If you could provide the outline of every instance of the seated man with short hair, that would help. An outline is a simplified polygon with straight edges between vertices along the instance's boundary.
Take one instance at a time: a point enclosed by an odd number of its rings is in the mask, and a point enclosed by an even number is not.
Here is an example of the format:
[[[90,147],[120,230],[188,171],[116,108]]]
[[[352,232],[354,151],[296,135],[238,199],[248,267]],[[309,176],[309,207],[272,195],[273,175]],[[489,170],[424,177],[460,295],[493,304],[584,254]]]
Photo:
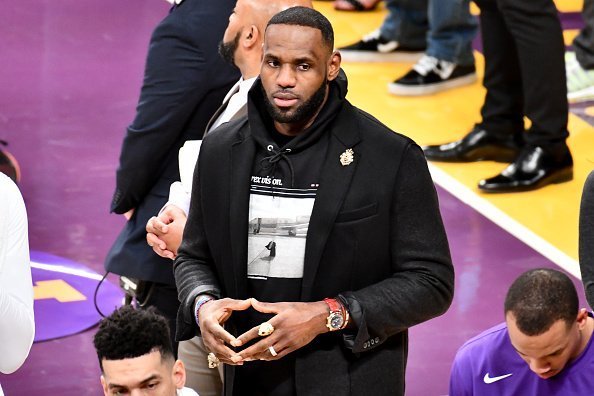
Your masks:
[[[184,365],[180,360],[175,360],[171,343],[169,329],[166,319],[157,313],[151,308],[144,310],[137,310],[130,306],[124,306],[102,320],[94,339],[94,345],[97,351],[99,362],[102,372],[101,381],[105,395],[133,394],[150,392],[151,395],[166,396],[197,396],[196,392],[188,388],[184,388],[186,377]]]
[[[581,396],[591,394],[594,390],[594,377],[592,370],[594,363],[594,348],[591,341],[594,324],[593,316],[584,308],[580,309],[578,297],[574,284],[564,273],[550,269],[535,269],[524,273],[510,287],[505,300],[505,322],[488,330],[466,342],[458,351],[453,366],[450,379],[450,396],[474,395],[481,396],[501,395],[542,396],[554,395]]]

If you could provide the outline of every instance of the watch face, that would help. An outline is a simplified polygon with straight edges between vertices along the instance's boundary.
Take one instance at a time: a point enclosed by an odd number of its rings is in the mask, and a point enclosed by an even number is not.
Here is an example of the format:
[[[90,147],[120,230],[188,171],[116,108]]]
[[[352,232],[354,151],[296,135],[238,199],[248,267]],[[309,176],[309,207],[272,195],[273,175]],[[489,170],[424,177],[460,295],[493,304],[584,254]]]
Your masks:
[[[334,329],[340,329],[342,326],[344,322],[344,317],[343,319],[342,315],[336,313],[332,315],[332,316],[330,319],[330,326]]]

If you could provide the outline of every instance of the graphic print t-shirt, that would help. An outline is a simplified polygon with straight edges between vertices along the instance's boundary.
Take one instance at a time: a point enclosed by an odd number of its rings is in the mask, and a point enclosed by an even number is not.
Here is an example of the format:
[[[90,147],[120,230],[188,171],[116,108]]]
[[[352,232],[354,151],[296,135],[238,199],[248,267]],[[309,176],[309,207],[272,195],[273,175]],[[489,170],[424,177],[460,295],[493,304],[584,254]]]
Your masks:
[[[312,183],[309,188],[288,188],[282,187],[284,179],[270,177],[252,176],[249,217],[247,274],[253,295],[264,301],[295,301],[299,299],[303,269],[306,235],[318,185]]]

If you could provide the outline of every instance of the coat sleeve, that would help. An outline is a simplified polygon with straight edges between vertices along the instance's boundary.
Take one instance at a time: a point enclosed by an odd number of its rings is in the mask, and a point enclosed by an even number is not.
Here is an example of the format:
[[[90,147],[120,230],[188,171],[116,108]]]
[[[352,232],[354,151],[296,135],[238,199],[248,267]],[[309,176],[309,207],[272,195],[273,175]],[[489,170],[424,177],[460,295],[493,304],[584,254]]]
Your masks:
[[[194,300],[200,294],[206,293],[218,298],[222,297],[216,274],[213,268],[213,262],[203,224],[202,191],[200,187],[200,173],[198,166],[194,175],[188,220],[185,227],[182,241],[174,265],[174,275],[178,292],[178,296],[181,303],[177,316],[176,339],[181,340],[189,339],[200,332],[194,316]]]
[[[391,206],[390,231],[391,266],[393,273],[389,278],[360,290],[342,293],[340,297],[346,302],[356,324],[356,328],[350,338],[355,340],[346,343],[356,353],[372,350],[382,344],[389,337],[407,329],[412,326],[442,314],[447,310],[452,301],[454,288],[454,271],[450,256],[449,247],[439,208],[437,194],[421,149],[416,145],[411,143],[404,151],[396,178]]]
[[[215,19],[205,11],[205,15],[189,14],[184,7],[195,6],[189,3],[175,10],[158,25],[151,38],[145,68],[145,73],[135,118],[127,129],[122,148],[116,178],[116,190],[112,199],[111,212],[123,213],[137,206],[158,180],[171,156],[177,154],[178,145],[184,139],[182,135],[196,109],[208,96],[212,89],[224,87],[238,76],[217,54],[216,45],[219,41],[218,32],[224,30],[223,22],[231,11],[232,6],[227,10],[222,4],[226,2],[221,2]],[[215,29],[214,23],[222,26]],[[198,17],[203,23],[198,24]]]
[[[581,201],[579,220],[579,261],[582,280],[586,294],[587,301],[590,307],[594,307],[594,170],[589,175],[584,186]]]

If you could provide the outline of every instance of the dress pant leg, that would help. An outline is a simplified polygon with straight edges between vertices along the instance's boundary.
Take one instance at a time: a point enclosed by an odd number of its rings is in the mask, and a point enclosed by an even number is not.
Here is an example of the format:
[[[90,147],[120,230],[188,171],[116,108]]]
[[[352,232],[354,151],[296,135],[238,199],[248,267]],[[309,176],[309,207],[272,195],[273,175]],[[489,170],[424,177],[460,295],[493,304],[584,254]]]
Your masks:
[[[584,26],[580,31],[579,35],[574,39],[573,43],[578,61],[583,69],[594,69],[594,0],[584,0],[582,14],[582,18],[584,21]]]
[[[195,337],[189,340],[180,342],[179,347],[179,358],[184,364],[186,371],[186,387],[192,388],[201,396],[221,396],[223,391],[223,367],[222,363],[217,369],[209,369],[207,360],[208,352],[203,342],[201,337]]]
[[[180,305],[178,298],[177,290],[175,286],[171,285],[152,282],[146,282],[144,290],[137,298],[139,304],[142,309],[153,307],[163,316],[167,319],[170,330],[170,333],[174,354],[177,357],[178,344],[175,340],[176,319],[178,309]]]
[[[537,145],[554,150],[565,147],[565,141],[567,137],[568,106],[564,56],[565,49],[560,21],[553,0],[497,0],[502,15],[509,32],[512,36],[516,45],[522,82],[524,103],[524,115],[529,118],[532,124],[529,131],[524,136],[525,143]]]
[[[492,134],[503,138],[510,134],[522,135],[524,129],[523,112],[522,81],[516,45],[513,37],[510,33],[498,7],[497,0],[474,0],[480,9],[480,17],[481,33],[485,66],[483,84],[487,91],[481,111],[482,121],[480,125]]]

